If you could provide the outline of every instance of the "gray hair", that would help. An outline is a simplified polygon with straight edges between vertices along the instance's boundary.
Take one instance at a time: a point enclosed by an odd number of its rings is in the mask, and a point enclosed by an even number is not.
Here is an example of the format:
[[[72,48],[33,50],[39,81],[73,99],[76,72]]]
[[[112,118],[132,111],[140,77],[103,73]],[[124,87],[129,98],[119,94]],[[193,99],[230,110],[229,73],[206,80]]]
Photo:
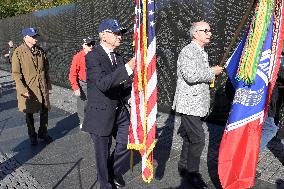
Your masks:
[[[193,39],[193,35],[195,31],[196,32],[197,31],[197,27],[196,22],[194,23],[192,23],[190,29],[189,28],[190,38]]]
[[[194,32],[198,31],[199,27],[200,29],[199,24],[206,21],[201,20],[203,21],[194,22],[192,23],[190,29],[189,30],[191,39],[193,39],[193,36]]]

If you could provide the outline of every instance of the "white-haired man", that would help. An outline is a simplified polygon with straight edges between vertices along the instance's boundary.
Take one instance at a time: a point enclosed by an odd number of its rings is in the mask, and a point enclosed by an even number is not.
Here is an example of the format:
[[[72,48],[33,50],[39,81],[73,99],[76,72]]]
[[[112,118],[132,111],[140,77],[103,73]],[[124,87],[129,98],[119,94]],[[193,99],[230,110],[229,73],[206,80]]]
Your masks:
[[[216,75],[219,75],[223,70],[223,68],[218,66],[209,67],[208,56],[203,47],[209,43],[212,35],[210,27],[208,23],[202,21],[200,22],[193,23],[190,29],[190,35],[192,39],[191,43],[184,47],[179,55],[177,65],[177,85],[174,100],[173,107],[181,116],[181,125],[179,129],[179,133],[183,139],[183,144],[180,159],[178,165],[178,169],[181,176],[186,178],[194,187],[202,189],[207,187],[206,183],[203,180],[199,172],[200,157],[205,144],[205,134],[202,125],[202,117],[205,117],[209,110],[210,100],[209,83],[213,81]]]

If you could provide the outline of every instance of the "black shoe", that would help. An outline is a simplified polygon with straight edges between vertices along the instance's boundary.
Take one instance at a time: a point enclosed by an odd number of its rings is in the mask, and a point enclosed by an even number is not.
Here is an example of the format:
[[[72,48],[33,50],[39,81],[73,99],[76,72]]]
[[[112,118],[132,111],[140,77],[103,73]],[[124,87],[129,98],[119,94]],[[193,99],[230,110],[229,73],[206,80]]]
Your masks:
[[[178,171],[180,176],[184,178],[185,177],[187,176],[188,172],[186,168],[179,168],[178,166]]]
[[[261,176],[261,172],[260,172],[256,170],[256,173],[255,178],[260,178]]]
[[[162,180],[162,179],[164,176],[164,171],[157,171],[157,169],[154,176],[156,180]]]
[[[43,140],[48,143],[49,143],[53,142],[53,138],[47,134],[43,135],[38,135],[38,139],[39,138]]]
[[[122,176],[115,176],[113,179],[113,183],[118,187],[125,187],[125,182]]]
[[[36,135],[30,136],[30,141],[32,146],[33,145],[34,146],[38,144],[37,135],[38,134],[34,134]]]
[[[195,173],[195,172],[193,173],[188,173],[187,176],[189,183],[197,189],[207,189],[208,187],[206,183],[204,182],[200,173]]]

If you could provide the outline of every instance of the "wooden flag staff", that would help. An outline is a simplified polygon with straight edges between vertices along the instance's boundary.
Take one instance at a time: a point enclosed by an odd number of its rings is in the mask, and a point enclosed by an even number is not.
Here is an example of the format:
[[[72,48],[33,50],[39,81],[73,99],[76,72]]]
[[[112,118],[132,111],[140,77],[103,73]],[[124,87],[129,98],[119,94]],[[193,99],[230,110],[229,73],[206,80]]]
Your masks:
[[[238,37],[246,22],[249,16],[257,1],[258,0],[252,0],[249,5],[246,11],[244,17],[243,15],[242,19],[239,24],[237,29],[234,34],[234,36],[231,41],[221,61],[219,65],[221,67],[223,67],[224,66],[232,47],[235,43]],[[214,88],[215,86],[215,80],[210,84],[210,88]],[[218,78],[217,76],[216,79]]]

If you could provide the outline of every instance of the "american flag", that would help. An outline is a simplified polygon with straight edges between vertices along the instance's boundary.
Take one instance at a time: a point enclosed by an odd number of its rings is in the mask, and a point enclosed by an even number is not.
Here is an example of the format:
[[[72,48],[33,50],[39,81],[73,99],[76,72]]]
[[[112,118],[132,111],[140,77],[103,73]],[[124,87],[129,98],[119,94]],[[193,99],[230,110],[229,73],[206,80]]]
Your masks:
[[[156,125],[157,103],[157,84],[156,61],[156,43],[154,15],[155,4],[154,0],[136,0],[134,24],[134,46],[136,66],[134,73],[134,77],[132,85],[131,100],[130,124],[128,140],[128,149],[132,149],[139,150],[142,157],[142,177],[144,181],[149,183],[153,178],[153,150],[155,145]]]

